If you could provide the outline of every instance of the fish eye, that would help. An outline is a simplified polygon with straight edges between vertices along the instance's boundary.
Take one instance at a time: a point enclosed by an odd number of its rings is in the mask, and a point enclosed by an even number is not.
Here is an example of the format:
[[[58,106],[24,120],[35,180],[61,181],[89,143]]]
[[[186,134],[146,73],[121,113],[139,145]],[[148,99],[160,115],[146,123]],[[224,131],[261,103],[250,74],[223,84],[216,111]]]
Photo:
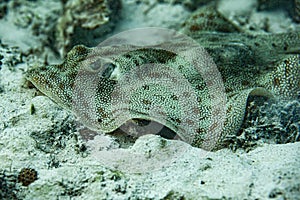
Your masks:
[[[106,78],[110,78],[112,74],[116,67],[117,66],[113,63],[109,62],[110,63],[105,63],[103,66],[103,70],[101,74],[102,77]]]
[[[95,70],[95,71],[99,70],[101,66],[103,61],[101,59],[97,59],[97,60],[91,63],[89,67],[93,70]]]
[[[97,71],[101,77],[106,78],[111,78],[111,76],[114,71],[117,67],[113,62],[106,60],[102,59],[98,59],[93,62],[91,62],[89,66],[93,71]]]

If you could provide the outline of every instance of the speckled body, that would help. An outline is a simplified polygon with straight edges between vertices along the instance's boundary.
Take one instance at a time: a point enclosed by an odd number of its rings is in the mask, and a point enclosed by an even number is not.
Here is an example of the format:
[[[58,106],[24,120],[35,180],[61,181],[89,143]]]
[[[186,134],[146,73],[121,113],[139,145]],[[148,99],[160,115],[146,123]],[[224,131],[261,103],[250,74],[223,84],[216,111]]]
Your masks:
[[[64,62],[59,65],[53,65],[34,68],[28,71],[27,78],[40,90],[61,106],[72,111],[76,114],[80,114],[84,124],[92,129],[105,132],[111,132],[120,127],[126,120],[135,119],[153,120],[163,124],[176,133],[179,138],[195,146],[211,150],[222,147],[222,141],[226,135],[234,133],[238,131],[243,120],[249,95],[257,96],[291,98],[297,96],[300,88],[299,48],[299,32],[283,34],[263,35],[252,36],[240,33],[222,33],[202,31],[191,29],[184,27],[184,32],[193,38],[207,50],[216,63],[223,79],[227,99],[226,106],[226,117],[221,136],[214,140],[215,144],[205,144],[205,138],[216,137],[209,132],[214,125],[211,119],[213,105],[205,83],[201,74],[189,69],[189,65],[186,60],[182,59],[172,52],[154,49],[150,47],[138,49],[114,58],[110,61],[95,59],[94,49],[81,46],[74,47],[68,54]],[[152,77],[147,81],[151,83],[151,79],[166,77],[175,80],[175,85],[167,86],[175,91],[177,86],[177,96],[161,87],[154,85],[142,85],[138,81],[138,73],[131,76],[131,80],[125,78],[126,73],[135,69],[139,66],[149,63],[166,64],[173,70],[184,77],[191,86],[193,92],[185,91],[174,75],[164,68],[159,69],[149,69]],[[128,85],[115,94],[114,92],[121,80],[125,81]],[[162,107],[165,112],[163,113],[158,109],[149,114],[149,104],[157,108]],[[194,107],[187,96],[196,95],[197,103]],[[93,69],[95,61],[102,70],[98,71]],[[178,104],[178,96],[184,96],[182,101],[187,103]],[[189,118],[185,118],[180,113],[184,111],[189,113]],[[121,112],[124,107],[130,112],[125,114]],[[126,100],[126,92],[131,94],[130,98]],[[110,51],[109,47],[101,47],[106,51]],[[140,88],[134,88],[135,84],[140,84]],[[171,41],[173,46],[179,41]],[[137,92],[130,93],[133,89]],[[113,108],[112,104],[118,106]]]

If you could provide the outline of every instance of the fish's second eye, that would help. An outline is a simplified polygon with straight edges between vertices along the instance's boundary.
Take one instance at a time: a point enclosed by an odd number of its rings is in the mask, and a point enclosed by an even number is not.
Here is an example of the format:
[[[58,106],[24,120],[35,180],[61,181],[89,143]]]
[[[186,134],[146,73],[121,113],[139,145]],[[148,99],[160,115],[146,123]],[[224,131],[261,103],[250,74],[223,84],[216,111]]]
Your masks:
[[[105,63],[103,66],[103,70],[101,76],[102,74],[102,77],[106,78],[110,78],[112,74],[116,67],[117,66],[113,63]]]
[[[93,70],[99,70],[101,66],[102,62],[100,59],[97,60],[91,63],[90,68]]]

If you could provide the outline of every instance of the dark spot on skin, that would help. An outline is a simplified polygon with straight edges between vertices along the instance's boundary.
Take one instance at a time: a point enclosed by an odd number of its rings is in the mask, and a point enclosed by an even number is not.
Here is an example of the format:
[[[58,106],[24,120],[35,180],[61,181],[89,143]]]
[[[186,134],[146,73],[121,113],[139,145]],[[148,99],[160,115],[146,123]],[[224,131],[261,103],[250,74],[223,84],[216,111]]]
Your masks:
[[[226,127],[228,123],[227,119],[226,121],[225,119],[224,126],[225,127]]]
[[[98,108],[98,113],[102,114],[103,112],[104,114],[104,109],[102,108]]]
[[[134,63],[137,67],[139,64],[138,60],[134,59],[136,60],[133,60]]]
[[[178,68],[180,70],[181,70],[185,67],[183,65],[179,65]]]
[[[190,27],[190,31],[197,31],[201,30],[201,27],[197,25],[193,25],[191,26]]]
[[[200,133],[205,133],[205,130],[201,128],[197,128],[195,131],[197,132],[195,133],[202,134]]]
[[[180,122],[182,121],[178,118],[175,118],[171,117],[171,120],[177,123],[178,124],[182,123]]]
[[[47,67],[43,65],[44,66],[39,67],[39,71],[43,71],[47,70]]]
[[[243,80],[241,84],[244,86],[246,86],[250,85],[250,82],[246,80]]]
[[[227,114],[231,112],[232,110],[232,105],[229,105],[229,106],[226,111],[227,113]]]
[[[64,88],[64,84],[63,83],[59,83],[59,85],[58,85],[60,90],[62,90],[63,92]]]
[[[228,98],[232,98],[238,93],[234,92],[233,93],[229,93],[228,96]]]
[[[285,69],[284,67],[285,76],[290,76],[288,75],[292,72],[290,72],[290,68],[286,67]]]
[[[205,118],[205,116],[202,116],[198,119],[200,120],[204,120]]]
[[[197,96],[197,102],[200,103],[202,102],[202,99],[201,98]]]
[[[150,103],[152,102],[146,99],[144,99],[142,100],[143,104],[148,105],[152,104]]]
[[[274,86],[279,86],[280,84],[280,80],[278,78],[274,78],[273,81]]]
[[[216,17],[212,14],[208,14],[210,15],[207,15],[207,18],[210,20],[214,20],[215,18]]]
[[[227,87],[226,89],[225,87],[225,92],[228,93],[233,91],[233,89],[229,87]]]
[[[189,119],[187,119],[186,122],[188,125],[193,126],[194,125],[194,121],[193,121]]]
[[[204,90],[205,86],[201,84],[198,84],[196,87],[196,89],[202,91],[200,90]]]
[[[97,122],[101,123],[103,121],[100,117],[99,119],[98,117]]]
[[[200,13],[199,15],[198,13],[198,17],[205,17],[205,14],[204,13]]]
[[[183,92],[183,97],[190,97],[190,92]]]
[[[101,116],[101,118],[105,119],[108,118],[108,114],[106,113],[102,113]]]
[[[177,101],[178,100],[178,96],[174,95],[171,96],[172,99]]]
[[[215,122],[209,127],[210,131],[211,131],[217,128],[218,126],[219,125]]]
[[[170,108],[174,110],[176,110],[176,106],[171,106]]]
[[[131,57],[132,56],[127,54],[125,55],[124,56],[124,57],[130,59]]]
[[[286,65],[290,65],[290,61],[288,60],[284,60],[284,62]]]
[[[193,110],[193,114],[196,115],[200,114],[199,113],[199,109],[196,107],[195,107],[191,110]]]
[[[252,26],[251,27],[250,25],[249,30],[253,30],[252,31],[256,29]]]
[[[145,85],[141,87],[145,90],[149,90],[149,86],[147,85]]]
[[[178,118],[176,118],[175,120],[179,125],[181,122],[182,121]]]

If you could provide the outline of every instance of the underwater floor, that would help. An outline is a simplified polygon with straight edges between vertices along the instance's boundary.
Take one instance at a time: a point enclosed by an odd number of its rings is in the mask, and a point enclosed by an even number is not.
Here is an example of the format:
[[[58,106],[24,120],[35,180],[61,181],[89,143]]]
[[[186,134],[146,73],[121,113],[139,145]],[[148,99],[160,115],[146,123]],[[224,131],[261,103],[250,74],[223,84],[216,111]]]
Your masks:
[[[48,0],[5,0],[0,3],[0,199],[83,199],[120,200],[151,199],[155,200],[224,199],[300,199],[300,68],[299,64],[300,46],[300,3],[296,0],[222,0],[218,1],[200,0]],[[154,64],[139,71],[137,65]],[[101,52],[105,59],[94,60]],[[72,50],[77,44],[95,48],[78,47]],[[92,81],[100,76],[101,84]],[[152,35],[147,27],[155,27]],[[120,91],[110,91],[120,86]],[[206,72],[209,76],[198,76]],[[113,133],[104,134],[114,128]],[[149,51],[149,46],[157,51]],[[88,79],[80,80],[87,75]]]

